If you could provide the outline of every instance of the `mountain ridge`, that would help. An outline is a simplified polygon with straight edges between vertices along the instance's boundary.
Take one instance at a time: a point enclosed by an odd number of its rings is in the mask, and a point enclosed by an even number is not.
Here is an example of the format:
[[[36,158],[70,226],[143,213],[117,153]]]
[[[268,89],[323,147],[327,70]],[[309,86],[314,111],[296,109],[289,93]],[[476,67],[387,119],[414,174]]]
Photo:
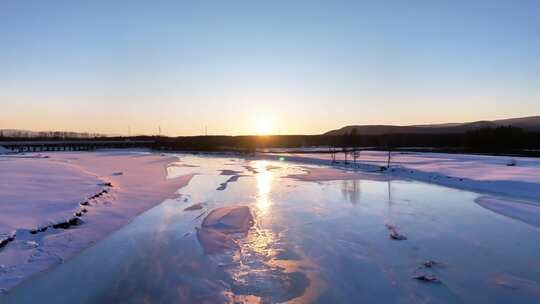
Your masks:
[[[462,133],[482,128],[504,126],[511,126],[521,128],[528,131],[536,131],[540,132],[540,116],[529,116],[525,117],[493,120],[482,120],[470,122],[458,123],[442,123],[428,124],[406,125],[402,126],[398,125],[350,125],[323,133],[323,135],[341,135],[350,133],[355,128],[359,135],[374,135],[397,134],[437,134]]]

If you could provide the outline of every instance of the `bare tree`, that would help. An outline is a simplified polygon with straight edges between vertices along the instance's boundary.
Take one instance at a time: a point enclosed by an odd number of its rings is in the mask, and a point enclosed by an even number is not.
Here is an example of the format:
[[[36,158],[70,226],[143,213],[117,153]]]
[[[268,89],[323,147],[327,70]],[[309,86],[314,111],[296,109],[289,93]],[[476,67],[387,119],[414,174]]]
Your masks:
[[[347,146],[345,145],[343,146],[342,147],[342,151],[344,154],[344,163],[347,164],[348,164],[348,158],[347,158],[349,151]]]
[[[354,150],[353,148],[352,157],[353,155],[354,164],[356,165],[357,160],[360,156],[360,152],[359,150],[355,148]]]
[[[391,137],[388,135],[386,135],[385,138],[385,140],[387,148],[387,164],[386,169],[390,169],[391,161],[392,154],[391,156],[393,146],[391,141]]]
[[[349,148],[351,144],[351,134],[349,133],[345,133],[341,136],[340,141],[341,149],[344,155],[344,163],[347,164],[348,164],[348,158]]]
[[[335,163],[336,161],[336,150],[334,146],[332,144],[329,148],[331,155],[332,163]]]
[[[354,160],[354,161],[355,166],[358,158],[359,158],[360,154],[360,150],[358,149],[359,143],[358,136],[358,132],[356,128],[354,128],[350,131],[348,140],[349,142],[349,146],[352,146],[352,156]]]

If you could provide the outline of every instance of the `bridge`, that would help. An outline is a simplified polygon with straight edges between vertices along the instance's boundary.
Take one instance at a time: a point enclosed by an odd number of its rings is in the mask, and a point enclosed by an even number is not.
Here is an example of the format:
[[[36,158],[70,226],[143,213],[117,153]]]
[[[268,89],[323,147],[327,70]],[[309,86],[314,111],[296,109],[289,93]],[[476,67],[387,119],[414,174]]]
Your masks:
[[[50,140],[48,141],[0,141],[0,146],[5,148],[14,152],[30,152],[53,151],[89,151],[102,148],[139,148],[137,147],[152,148],[156,142],[152,140]]]

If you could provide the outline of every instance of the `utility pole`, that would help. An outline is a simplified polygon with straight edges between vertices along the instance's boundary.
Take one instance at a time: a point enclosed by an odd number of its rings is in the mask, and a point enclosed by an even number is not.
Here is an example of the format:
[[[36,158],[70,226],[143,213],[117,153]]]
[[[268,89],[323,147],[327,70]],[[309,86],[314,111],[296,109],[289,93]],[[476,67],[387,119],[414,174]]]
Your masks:
[[[205,124],[205,136],[208,136],[207,124],[206,126]]]

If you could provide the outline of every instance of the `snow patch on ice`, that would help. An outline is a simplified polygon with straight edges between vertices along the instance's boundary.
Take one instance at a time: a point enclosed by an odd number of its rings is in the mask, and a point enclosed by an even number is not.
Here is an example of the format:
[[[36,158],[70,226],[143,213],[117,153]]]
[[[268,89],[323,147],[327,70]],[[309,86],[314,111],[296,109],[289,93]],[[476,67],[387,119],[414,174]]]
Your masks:
[[[247,233],[250,227],[253,225],[254,221],[250,208],[247,206],[229,206],[212,210],[205,218],[202,223],[201,228],[197,228],[197,237],[206,254],[217,254],[232,250],[236,250],[240,248],[231,234]]]
[[[291,174],[286,176],[287,178],[291,178],[304,181],[318,182],[323,181],[346,180],[356,180],[360,179],[379,180],[385,181],[388,179],[383,175],[366,173],[358,171],[347,171],[339,169],[334,168],[322,167],[301,167],[306,172],[302,174]]]

